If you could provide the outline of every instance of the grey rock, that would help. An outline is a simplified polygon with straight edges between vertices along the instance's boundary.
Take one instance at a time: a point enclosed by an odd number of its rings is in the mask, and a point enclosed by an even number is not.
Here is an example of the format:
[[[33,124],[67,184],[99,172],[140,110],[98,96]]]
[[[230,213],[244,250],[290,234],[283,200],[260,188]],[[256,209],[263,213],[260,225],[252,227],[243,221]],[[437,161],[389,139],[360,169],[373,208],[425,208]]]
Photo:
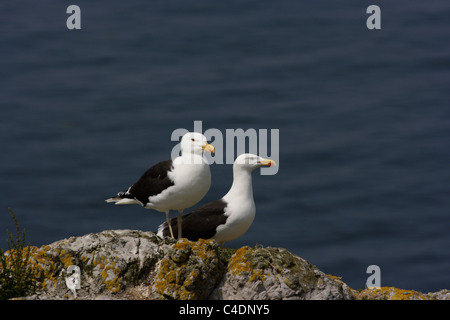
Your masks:
[[[450,290],[444,289],[434,293],[429,293],[430,296],[437,300],[450,300]]]
[[[148,276],[153,267],[166,253],[173,241],[161,239],[151,232],[147,232],[128,230],[107,230],[99,233],[65,239],[33,250],[31,257],[31,264],[37,280],[38,293],[34,295],[36,299],[48,299],[52,297],[56,299],[75,299],[74,293],[67,287],[66,279],[74,275],[70,271],[70,266],[79,266],[79,285],[75,292],[77,299],[93,299],[121,292],[127,287],[135,285]]]
[[[239,299],[272,300],[276,299],[303,300],[339,300],[352,299],[350,288],[342,282],[326,275],[310,263],[282,248],[256,248],[242,247],[231,257],[225,276],[209,298],[214,299]]]
[[[138,299],[242,299],[271,300],[276,299],[319,300],[378,299],[433,299],[446,300],[450,299],[450,290],[444,290],[434,293],[425,294],[393,288],[384,288],[374,291],[367,290],[357,291],[350,288],[337,277],[326,275],[315,266],[298,256],[282,248],[264,247],[242,247],[237,250],[220,247],[214,240],[201,240],[195,243],[184,239],[177,241],[157,237],[154,233],[132,230],[109,230],[101,232],[62,240],[39,248],[33,246],[30,263],[36,283],[36,292],[32,295],[21,299],[38,300],[88,299],[95,300]],[[79,267],[79,274],[69,273],[71,265]],[[79,286],[70,289],[66,283]]]

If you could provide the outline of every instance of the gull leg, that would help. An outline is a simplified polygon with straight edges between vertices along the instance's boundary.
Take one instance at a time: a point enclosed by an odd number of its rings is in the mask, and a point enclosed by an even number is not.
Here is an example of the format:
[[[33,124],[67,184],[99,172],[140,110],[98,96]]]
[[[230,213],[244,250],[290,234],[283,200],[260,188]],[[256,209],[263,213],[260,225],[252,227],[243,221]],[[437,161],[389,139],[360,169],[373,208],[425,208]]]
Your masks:
[[[167,211],[166,213],[165,211],[166,217],[166,222],[169,228],[170,234],[173,239],[175,239],[173,233],[172,229],[171,224],[169,213],[169,211]]]
[[[181,239],[182,237],[182,214],[183,210],[179,210],[178,213],[177,223],[178,225],[178,239]]]

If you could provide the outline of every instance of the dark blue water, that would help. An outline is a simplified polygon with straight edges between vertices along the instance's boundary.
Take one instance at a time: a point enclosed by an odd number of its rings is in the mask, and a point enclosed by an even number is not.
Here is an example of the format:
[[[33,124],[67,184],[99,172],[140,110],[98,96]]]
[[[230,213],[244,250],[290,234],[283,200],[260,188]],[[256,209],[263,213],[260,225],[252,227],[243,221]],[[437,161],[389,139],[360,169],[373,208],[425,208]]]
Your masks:
[[[308,260],[327,273],[338,275],[353,288],[365,288],[367,266],[374,264],[381,267],[381,285],[426,291],[450,288],[450,45],[450,1],[376,1],[381,8],[382,30],[369,31],[366,27],[368,1],[153,1],[77,1],[73,2],[81,7],[82,30],[69,31],[66,27],[68,2],[1,1],[0,6],[0,144],[0,247],[6,247],[6,228],[14,230],[7,208],[12,207],[31,244],[40,246],[64,238],[110,229],[155,230],[164,219],[163,214],[134,206],[113,206],[103,201],[134,182],[150,165],[167,158],[176,143],[169,140],[174,129],[180,128],[193,129],[194,120],[202,120],[204,129],[280,129],[279,173],[272,176],[253,175],[257,215],[252,227],[243,237],[227,244],[232,247],[258,244],[284,247]],[[231,185],[232,166],[213,164],[211,168],[213,179],[211,190],[200,204],[222,197]]]

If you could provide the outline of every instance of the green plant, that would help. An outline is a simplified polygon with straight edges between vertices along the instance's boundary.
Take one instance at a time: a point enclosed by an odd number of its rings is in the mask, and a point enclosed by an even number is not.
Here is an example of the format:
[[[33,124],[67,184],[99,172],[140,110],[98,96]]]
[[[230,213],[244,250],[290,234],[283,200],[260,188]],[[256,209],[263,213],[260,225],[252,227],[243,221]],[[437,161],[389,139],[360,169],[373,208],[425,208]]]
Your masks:
[[[0,300],[29,295],[33,293],[35,287],[31,268],[29,268],[30,256],[30,246],[25,247],[25,229],[21,231],[15,215],[11,208],[8,208],[14,222],[16,231],[14,236],[7,229],[6,231],[9,238],[7,242],[8,247],[8,251],[3,251],[0,247]]]

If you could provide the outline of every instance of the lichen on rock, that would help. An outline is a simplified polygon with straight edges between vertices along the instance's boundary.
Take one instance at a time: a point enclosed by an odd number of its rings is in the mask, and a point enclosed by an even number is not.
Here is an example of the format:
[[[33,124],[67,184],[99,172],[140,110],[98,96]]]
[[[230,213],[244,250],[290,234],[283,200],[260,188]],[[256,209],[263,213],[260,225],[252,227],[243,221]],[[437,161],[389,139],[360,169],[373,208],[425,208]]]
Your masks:
[[[260,300],[275,299],[351,299],[350,289],[342,282],[328,277],[307,261],[281,248],[243,247],[236,251],[229,261],[227,272],[218,287],[209,298],[216,299],[256,299]]]
[[[379,288],[368,288],[364,290],[354,291],[354,298],[358,300],[438,300],[450,300],[450,290],[442,290],[438,292],[434,293],[430,293],[426,294],[418,291],[410,290],[399,289],[394,287],[381,287]]]
[[[79,298],[90,298],[95,295],[103,294],[113,294],[118,293],[135,284],[146,277],[155,264],[164,256],[164,249],[167,249],[166,240],[162,240],[152,233],[128,230],[120,230],[116,231],[106,231],[95,234],[90,234],[80,237],[72,237],[38,248],[33,248],[31,255],[30,263],[36,282],[37,292],[36,297],[70,299],[74,296],[67,286],[65,280],[69,275],[66,270],[72,265],[80,267],[80,288],[77,293]]]
[[[159,262],[159,267],[151,289],[154,294],[158,298],[191,300],[198,299],[206,299],[221,278],[226,266],[224,262],[220,257],[217,243],[212,240],[201,240],[194,242],[183,239],[174,244],[168,252],[166,256]]]

